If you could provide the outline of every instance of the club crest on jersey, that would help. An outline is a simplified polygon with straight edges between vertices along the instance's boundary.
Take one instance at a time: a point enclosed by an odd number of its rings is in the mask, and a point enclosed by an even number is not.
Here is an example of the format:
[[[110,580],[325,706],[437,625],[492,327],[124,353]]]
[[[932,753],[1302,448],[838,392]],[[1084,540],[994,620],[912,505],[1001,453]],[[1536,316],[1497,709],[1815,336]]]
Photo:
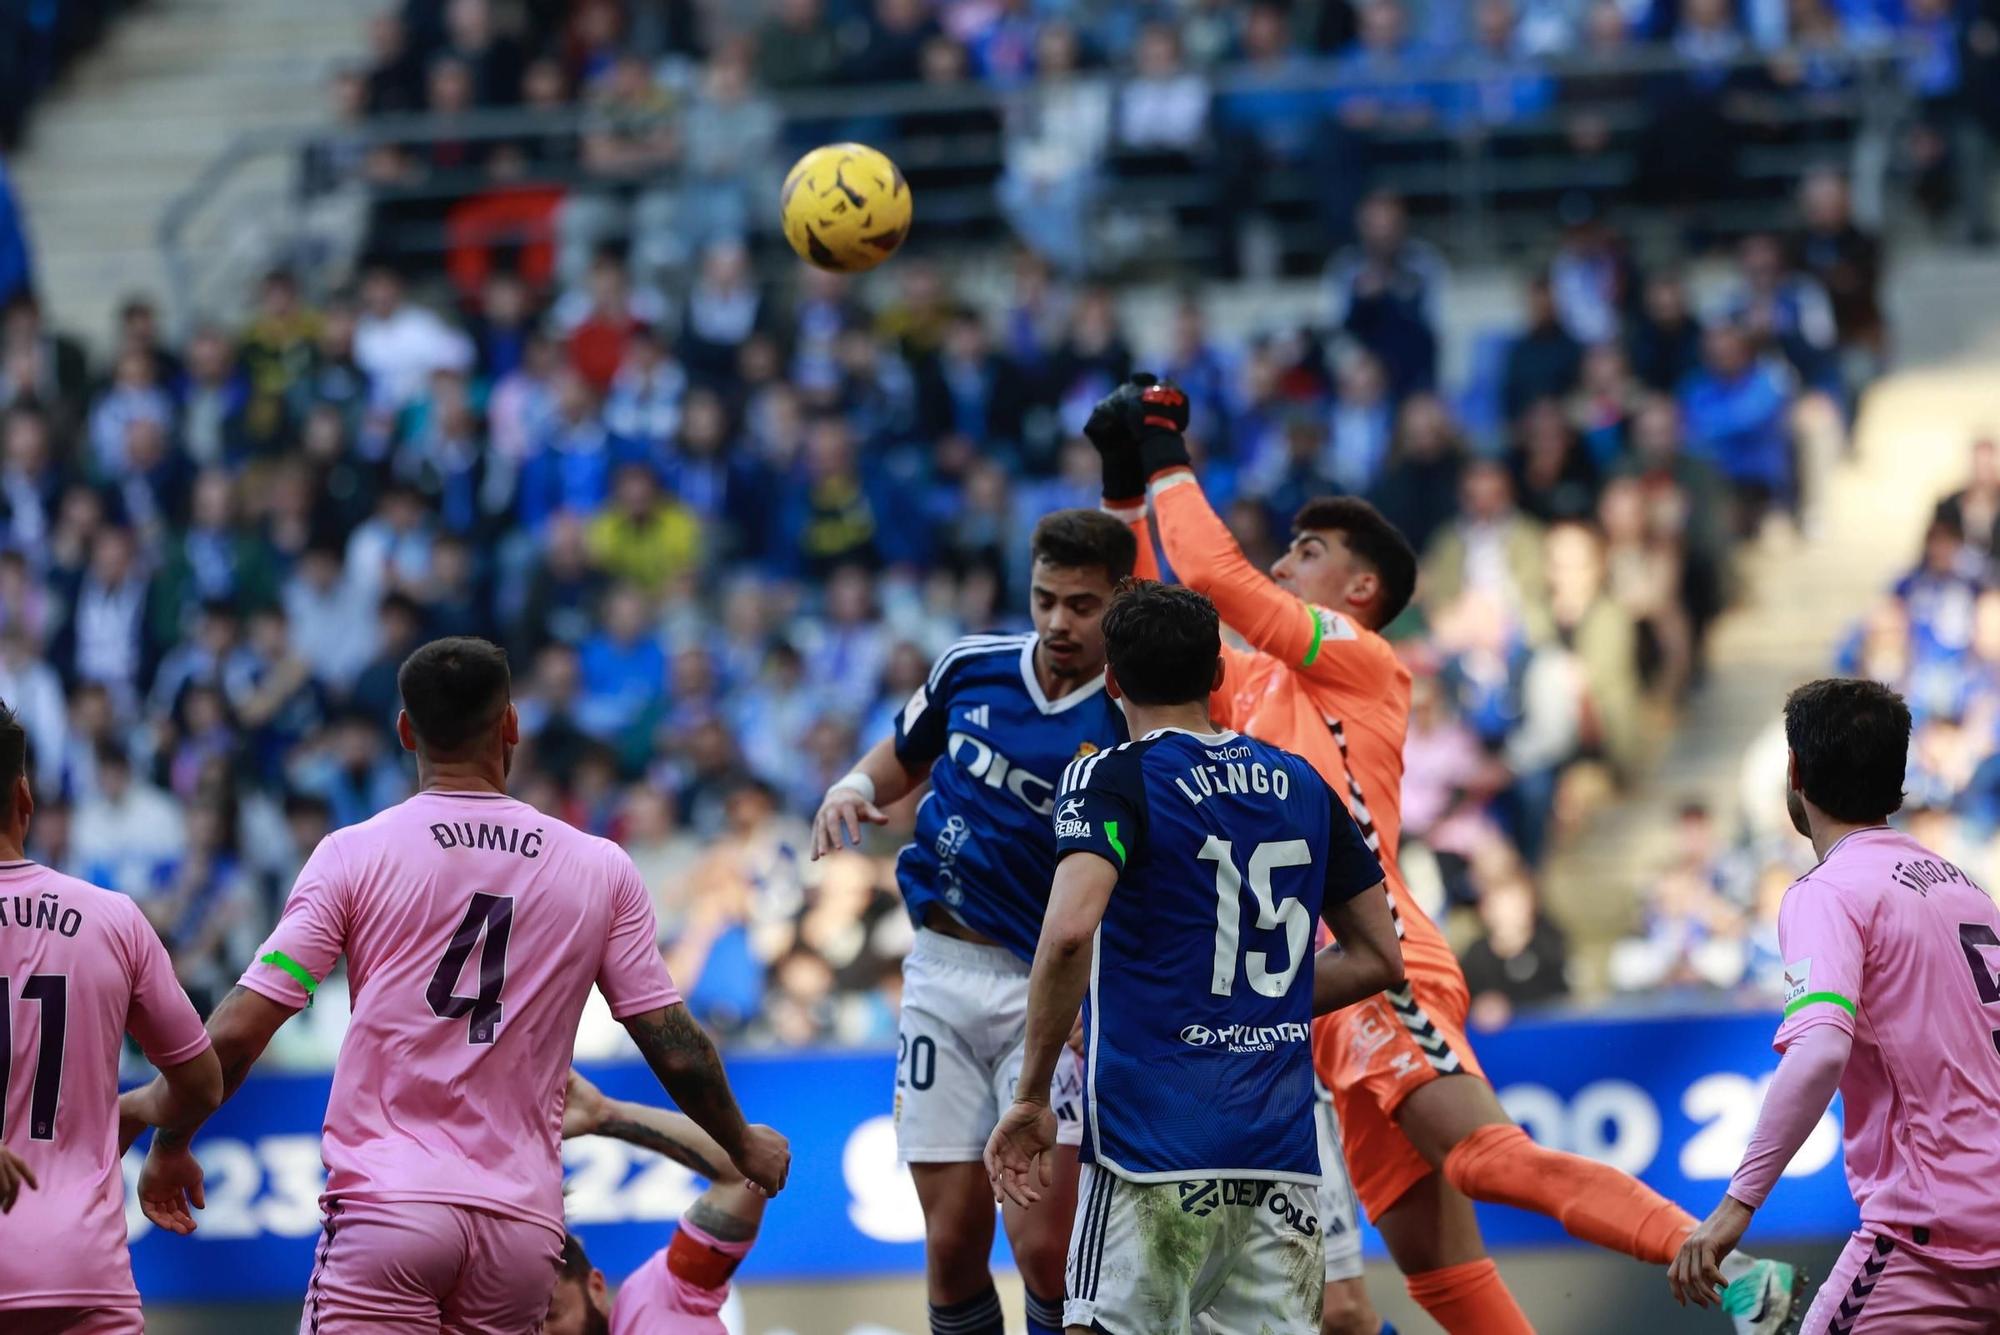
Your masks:
[[[1097,753],[1101,749],[1095,744],[1087,740],[1080,743],[1073,759],[1081,759]]]

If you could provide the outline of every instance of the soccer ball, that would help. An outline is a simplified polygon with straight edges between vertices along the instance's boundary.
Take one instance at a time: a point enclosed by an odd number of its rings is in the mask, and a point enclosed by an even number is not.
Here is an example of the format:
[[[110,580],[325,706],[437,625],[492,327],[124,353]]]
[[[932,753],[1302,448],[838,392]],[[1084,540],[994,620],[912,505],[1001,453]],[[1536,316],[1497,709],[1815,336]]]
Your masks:
[[[786,173],[781,194],[782,225],[787,241],[799,256],[820,269],[850,273],[871,269],[893,254],[906,238],[912,214],[911,194],[902,173],[886,155],[865,145],[850,142],[826,145],[808,152]]]

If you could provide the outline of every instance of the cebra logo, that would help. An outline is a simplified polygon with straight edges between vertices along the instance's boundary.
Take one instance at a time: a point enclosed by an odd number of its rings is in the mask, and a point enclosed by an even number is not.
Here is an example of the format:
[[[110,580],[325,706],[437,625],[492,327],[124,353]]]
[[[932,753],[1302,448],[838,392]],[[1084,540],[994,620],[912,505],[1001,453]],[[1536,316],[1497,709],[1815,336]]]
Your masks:
[[[983,740],[963,732],[953,732],[948,739],[947,753],[969,776],[981,780],[987,787],[1010,792],[1038,815],[1049,816],[1054,808],[1055,785],[1018,766]]]
[[[1059,820],[1074,820],[1080,818],[1082,810],[1082,801],[1079,797],[1064,800],[1056,815]]]

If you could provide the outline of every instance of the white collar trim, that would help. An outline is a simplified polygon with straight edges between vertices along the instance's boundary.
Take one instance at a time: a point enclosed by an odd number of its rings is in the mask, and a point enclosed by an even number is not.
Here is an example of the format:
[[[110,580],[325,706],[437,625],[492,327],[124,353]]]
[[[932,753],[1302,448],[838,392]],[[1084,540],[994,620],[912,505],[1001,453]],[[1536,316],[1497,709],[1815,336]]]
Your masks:
[[[1020,659],[1020,673],[1030,698],[1042,715],[1052,715],[1065,712],[1100,693],[1105,685],[1102,671],[1089,683],[1069,692],[1052,702],[1044,694],[1035,670],[1034,655],[1040,637],[1031,634],[1025,638]]]

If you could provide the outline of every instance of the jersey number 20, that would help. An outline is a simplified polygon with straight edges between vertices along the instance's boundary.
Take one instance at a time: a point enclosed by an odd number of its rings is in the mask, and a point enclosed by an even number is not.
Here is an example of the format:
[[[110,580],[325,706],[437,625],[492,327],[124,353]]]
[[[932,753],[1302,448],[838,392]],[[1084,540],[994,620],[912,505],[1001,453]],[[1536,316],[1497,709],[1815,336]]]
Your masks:
[[[468,1042],[477,1045],[492,1044],[502,1012],[501,997],[505,979],[514,898],[476,891],[433,974],[426,995],[432,1011],[441,1019],[469,1018]],[[457,995],[455,989],[467,962],[484,928],[485,943],[480,958],[477,995],[470,997]]]
[[[1250,951],[1243,954],[1243,972],[1252,989],[1265,997],[1284,997],[1306,957],[1311,933],[1311,915],[1300,899],[1275,900],[1270,878],[1274,868],[1312,865],[1311,848],[1305,839],[1257,843],[1248,860],[1247,880],[1258,909],[1255,927],[1264,932],[1282,927],[1286,935],[1287,957],[1284,968],[1272,972],[1266,951]],[[1230,996],[1236,979],[1240,932],[1242,875],[1235,864],[1232,842],[1210,834],[1197,855],[1200,860],[1216,862],[1217,917],[1211,992],[1216,996]]]

